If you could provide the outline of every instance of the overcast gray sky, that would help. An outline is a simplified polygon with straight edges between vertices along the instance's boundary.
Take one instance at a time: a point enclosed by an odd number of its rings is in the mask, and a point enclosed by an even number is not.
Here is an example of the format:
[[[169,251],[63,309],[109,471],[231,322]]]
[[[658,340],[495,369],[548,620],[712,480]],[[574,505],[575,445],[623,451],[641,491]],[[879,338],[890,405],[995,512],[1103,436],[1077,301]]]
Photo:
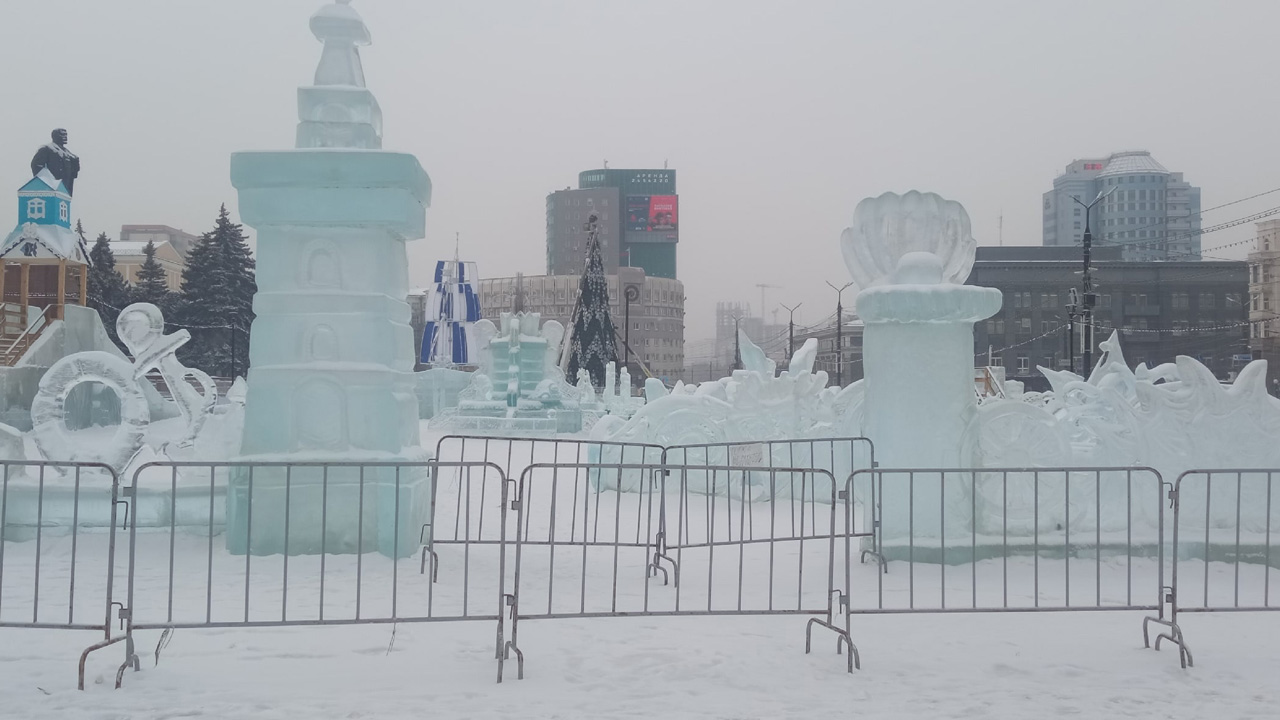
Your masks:
[[[681,204],[679,272],[687,291],[687,339],[710,336],[716,300],[760,301],[756,283],[771,283],[766,310],[803,300],[801,319],[816,320],[832,311],[835,295],[822,281],[847,281],[837,242],[859,199],[886,191],[932,190],[966,205],[980,244],[996,244],[1001,214],[1005,244],[1040,244],[1040,195],[1071,159],[1140,147],[1202,188],[1205,208],[1280,187],[1275,33],[1280,25],[1280,2],[1257,1],[895,2],[812,1],[354,0],[375,41],[362,51],[368,83],[385,111],[384,148],[415,153],[434,181],[426,239],[410,244],[411,280],[425,279],[435,258],[452,256],[454,232],[485,277],[545,271],[545,196],[607,159],[612,167],[677,168]],[[306,24],[321,0],[4,0],[0,13],[0,85],[8,89],[0,110],[0,179],[15,189],[27,179],[30,156],[56,126],[65,126],[84,163],[74,209],[90,232],[116,236],[123,223],[166,223],[197,233],[209,229],[221,202],[236,212],[236,195],[229,182],[229,155],[236,150],[292,147],[296,120],[295,87],[309,83],[321,50]],[[1205,215],[1206,226],[1280,205],[1278,193]],[[1250,238],[1250,226],[1205,235],[1205,249]],[[1205,254],[1243,258],[1245,246]]]

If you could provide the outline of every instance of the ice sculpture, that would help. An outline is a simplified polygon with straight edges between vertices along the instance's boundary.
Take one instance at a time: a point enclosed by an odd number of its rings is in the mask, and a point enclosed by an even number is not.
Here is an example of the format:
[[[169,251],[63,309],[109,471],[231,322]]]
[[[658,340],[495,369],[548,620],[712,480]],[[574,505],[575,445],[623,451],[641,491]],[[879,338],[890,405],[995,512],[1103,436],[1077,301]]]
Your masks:
[[[184,328],[167,337],[163,333],[165,323],[162,313],[155,305],[148,303],[135,303],[123,309],[117,319],[117,333],[134,358],[135,378],[141,382],[147,373],[154,369],[160,372],[186,424],[186,431],[178,446],[191,447],[217,401],[217,390],[211,378],[201,370],[186,367],[178,361],[175,354],[176,350],[190,340],[190,333]],[[188,378],[196,381],[201,389],[197,389],[188,382]]]
[[[842,236],[842,247],[851,274],[862,289],[856,300],[856,311],[864,324],[865,434],[875,442],[878,462],[885,467],[958,467],[968,456],[965,432],[978,407],[973,388],[973,323],[996,314],[1001,305],[1001,293],[994,289],[963,285],[976,253],[967,213],[960,204],[929,193],[911,192],[901,196],[891,193],[861,201],[855,210],[853,224]],[[910,506],[907,486],[898,482],[883,487],[882,533],[888,538],[907,534]],[[922,500],[938,495],[936,489],[923,482],[915,484],[917,528],[938,528],[939,502]]]
[[[743,332],[738,336],[747,368],[734,371],[731,377],[690,386],[678,382],[670,392],[645,404],[628,420],[612,415],[601,420],[592,434],[593,439],[670,445],[828,437],[845,434],[843,428],[860,423],[857,417],[861,405],[862,386],[859,382],[842,389],[827,386],[827,374],[823,371],[813,372],[817,340],[810,339],[794,355],[788,369],[775,378],[773,365]]]
[[[376,461],[418,461],[429,454],[419,446],[417,399],[412,371],[415,354],[409,319],[406,241],[422,237],[432,184],[414,155],[381,151],[381,112],[365,86],[356,45],[370,42],[367,27],[347,2],[323,6],[312,18],[311,29],[325,47],[312,87],[299,88],[297,150],[234,153],[231,160],[231,180],[239,193],[241,217],[258,231],[258,271],[242,452],[246,459]],[[430,502],[429,480],[423,472],[370,467],[322,470],[232,475],[228,495],[228,542],[232,552],[295,553],[378,551],[390,555],[411,553]]]
[[[1051,383],[1051,392],[1026,394],[1021,399],[989,400],[980,407],[970,432],[975,436],[982,466],[1116,466],[1146,466],[1156,468],[1168,483],[1185,471],[1198,468],[1274,468],[1280,466],[1280,401],[1268,394],[1265,386],[1266,360],[1250,362],[1231,385],[1225,386],[1200,362],[1182,355],[1173,363],[1129,370],[1116,333],[1101,344],[1103,354],[1087,379],[1069,372],[1039,368]],[[1265,484],[1249,480],[1247,472],[1241,486],[1241,523],[1245,530],[1262,531],[1268,518]],[[1127,508],[1126,483],[1104,483],[1100,489],[1102,507]],[[1224,502],[1221,496],[1213,497],[1211,524],[1233,522],[1237,506],[1233,495]],[[1189,493],[1182,498],[1186,522],[1204,523],[1203,494]],[[1133,501],[1154,531],[1156,520],[1153,501]],[[1064,511],[1060,497],[1054,509],[1042,508],[1041,522],[1060,522]],[[1096,498],[1080,492],[1071,505],[1078,514],[1086,514]],[[1274,526],[1280,522],[1280,504],[1273,503],[1270,516]],[[1215,492],[1234,494],[1234,482],[1215,486]],[[1031,499],[1021,498],[1024,515],[1030,515]],[[979,501],[995,491],[978,487]]]
[[[176,350],[191,339],[189,332],[182,330],[167,336],[163,334],[164,320],[160,310],[150,303],[135,303],[125,308],[117,318],[117,332],[135,358],[133,363],[104,351],[88,351],[65,356],[53,364],[42,379],[31,409],[33,427],[32,436],[41,454],[47,459],[106,463],[121,473],[142,446],[151,416],[149,405],[143,390],[147,373],[154,369],[160,371],[186,423],[186,430],[178,447],[191,447],[216,401],[216,388],[207,374],[184,366],[174,357]],[[66,402],[74,389],[87,381],[109,387],[120,400],[120,422],[109,437],[88,443],[83,437],[73,437],[66,427]],[[199,391],[186,381],[190,377],[202,386]]]
[[[382,114],[375,97],[366,87],[358,46],[372,44],[371,34],[357,12],[350,7],[350,0],[340,0],[321,8],[310,19],[312,33],[324,44],[312,86],[299,88],[298,99],[300,120],[297,130],[297,148],[353,148],[374,149],[381,148]]]
[[[479,320],[474,329],[479,340],[478,357],[480,368],[472,377],[471,385],[460,394],[458,406],[440,414],[431,421],[432,429],[525,434],[575,432],[592,426],[601,411],[589,380],[584,387],[580,376],[575,386],[566,382],[558,362],[565,327],[553,320],[542,324],[539,313],[503,313],[500,317],[501,330],[488,320]]]
[[[104,351],[88,351],[67,356],[59,360],[45,373],[31,408],[32,426],[31,435],[41,455],[50,460],[105,463],[120,473],[143,444],[146,427],[151,420],[147,402],[134,374],[134,365]],[[109,436],[90,443],[74,437],[66,424],[66,400],[75,386],[91,381],[111,389],[120,400],[120,422]]]

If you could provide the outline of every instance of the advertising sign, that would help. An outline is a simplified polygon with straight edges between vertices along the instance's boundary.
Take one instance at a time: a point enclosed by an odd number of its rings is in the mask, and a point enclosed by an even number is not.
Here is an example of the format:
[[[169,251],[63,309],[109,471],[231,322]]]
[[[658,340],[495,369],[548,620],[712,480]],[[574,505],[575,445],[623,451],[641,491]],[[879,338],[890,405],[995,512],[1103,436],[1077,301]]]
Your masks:
[[[644,196],[626,196],[626,220],[625,229],[629,232],[662,232],[674,235],[678,228],[678,195],[646,195]]]

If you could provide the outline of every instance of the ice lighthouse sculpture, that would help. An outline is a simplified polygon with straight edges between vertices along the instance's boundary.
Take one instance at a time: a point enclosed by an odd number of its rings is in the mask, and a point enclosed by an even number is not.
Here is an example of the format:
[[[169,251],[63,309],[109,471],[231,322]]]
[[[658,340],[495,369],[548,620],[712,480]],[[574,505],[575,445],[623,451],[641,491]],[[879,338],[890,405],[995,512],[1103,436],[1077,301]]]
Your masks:
[[[414,155],[381,151],[381,110],[365,83],[357,46],[370,44],[369,32],[358,14],[344,0],[323,7],[310,19],[311,30],[325,44],[313,86],[298,89],[297,150],[235,153],[231,163],[232,183],[238,189],[242,219],[258,231],[257,289],[242,451],[246,460],[312,460],[377,462],[422,460],[427,454],[419,445],[417,402],[411,373],[415,356],[409,319],[406,241],[422,237],[432,184]],[[228,493],[228,544],[233,551],[255,554],[378,551],[392,556],[411,553],[429,501],[429,479],[404,468],[277,468],[258,468],[232,476]]]

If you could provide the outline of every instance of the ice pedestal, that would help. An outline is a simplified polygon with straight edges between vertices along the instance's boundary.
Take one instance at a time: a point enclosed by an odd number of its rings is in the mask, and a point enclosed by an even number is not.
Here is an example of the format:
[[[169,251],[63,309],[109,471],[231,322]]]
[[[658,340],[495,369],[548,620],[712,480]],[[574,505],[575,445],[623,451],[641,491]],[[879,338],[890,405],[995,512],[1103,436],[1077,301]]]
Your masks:
[[[999,290],[963,285],[976,254],[967,214],[959,204],[931,194],[912,192],[902,196],[890,193],[861,202],[841,244],[854,281],[863,288],[856,300],[857,313],[864,324],[865,433],[875,444],[876,459],[881,468],[952,468],[969,466],[974,461],[969,427],[978,409],[973,382],[973,323],[996,314],[1002,304]],[[970,479],[953,474],[943,479],[938,473],[884,474],[878,497],[881,540],[890,545],[913,536],[916,540],[970,532],[973,520]],[[862,487],[857,492],[869,508],[869,493]]]
[[[971,466],[972,452],[967,432],[977,408],[972,376],[973,324],[998,312],[1001,300],[999,290],[947,284],[885,286],[864,291],[858,297],[858,313],[865,325],[864,336],[867,435],[874,441],[878,463],[885,468],[951,468]],[[904,475],[888,475],[880,490],[882,537],[890,541],[913,530],[917,537],[969,532],[972,521],[969,478],[953,474],[943,481],[937,473],[921,473],[910,479]]]
[[[296,554],[378,552],[391,557],[407,557],[419,547],[419,532],[427,521],[430,503],[430,478],[424,466],[311,466],[238,468],[232,473],[227,498],[228,525],[227,542],[229,551],[238,554]]]

